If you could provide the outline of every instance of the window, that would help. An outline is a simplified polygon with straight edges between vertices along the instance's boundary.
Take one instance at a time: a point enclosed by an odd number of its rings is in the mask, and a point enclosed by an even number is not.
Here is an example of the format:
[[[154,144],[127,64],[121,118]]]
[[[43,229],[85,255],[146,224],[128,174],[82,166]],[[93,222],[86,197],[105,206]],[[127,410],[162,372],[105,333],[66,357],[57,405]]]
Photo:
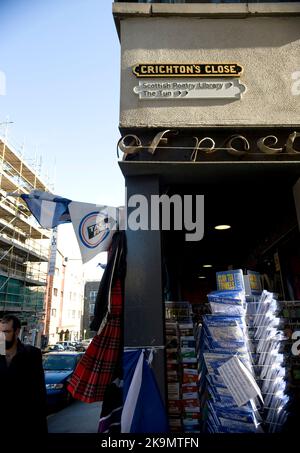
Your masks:
[[[76,314],[76,310],[72,310],[72,318],[75,319]]]
[[[94,314],[94,310],[95,304],[90,304],[89,307],[89,314],[93,315]]]
[[[56,371],[70,370],[70,371],[74,369],[77,363],[77,356],[75,355],[64,355],[60,353],[61,354],[53,354],[45,355],[43,358],[43,366],[45,370]]]
[[[81,311],[79,309],[78,313],[78,317],[80,320],[81,316]]]
[[[58,289],[56,288],[54,288],[53,292],[55,297],[57,297],[58,293]]]
[[[97,291],[91,291],[90,290],[89,295],[90,302],[94,302],[96,301]]]
[[[56,317],[56,309],[52,309],[51,312],[51,316]]]

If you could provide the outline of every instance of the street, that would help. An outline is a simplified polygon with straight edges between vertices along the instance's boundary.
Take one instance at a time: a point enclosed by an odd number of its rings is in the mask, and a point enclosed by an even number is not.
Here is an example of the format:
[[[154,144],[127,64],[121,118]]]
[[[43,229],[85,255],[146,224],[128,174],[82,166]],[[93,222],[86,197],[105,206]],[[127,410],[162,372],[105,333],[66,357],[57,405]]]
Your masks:
[[[97,433],[101,407],[102,403],[98,402],[90,404],[78,401],[74,401],[73,403],[58,412],[51,414],[47,417],[49,433]]]

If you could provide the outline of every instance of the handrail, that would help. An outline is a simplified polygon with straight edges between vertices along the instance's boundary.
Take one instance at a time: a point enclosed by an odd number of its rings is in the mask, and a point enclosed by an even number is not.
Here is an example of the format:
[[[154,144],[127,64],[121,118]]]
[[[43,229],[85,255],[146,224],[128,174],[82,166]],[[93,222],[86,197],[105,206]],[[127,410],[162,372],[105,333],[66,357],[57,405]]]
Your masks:
[[[8,207],[13,210],[19,210],[19,208],[17,204],[12,202],[12,201],[8,199],[8,198],[1,194],[2,195],[2,199],[0,201]],[[29,212],[28,214],[25,212],[19,211],[18,214],[21,215],[22,215],[28,219],[32,216],[31,215]]]
[[[42,282],[46,282],[47,278],[47,272],[42,271],[40,270],[36,270],[31,266],[27,266],[26,271],[22,271],[17,269],[14,269],[9,272],[9,269],[1,267],[0,270],[6,274],[8,278],[12,278],[19,277],[25,280],[28,279],[39,281]]]
[[[6,257],[9,252],[13,249],[14,245],[12,245],[3,255],[0,259],[0,262]]]
[[[0,230],[0,234],[3,233],[1,232],[5,230],[3,229],[5,229],[17,218],[16,216],[12,218],[8,223],[4,225],[2,229]]]
[[[9,141],[4,137],[0,135],[0,143],[2,142],[5,147],[12,153],[16,155],[20,160],[25,168],[31,173],[33,177],[35,177],[38,182],[47,190],[48,188],[47,184],[42,180],[42,176],[24,160],[23,153],[20,151],[11,138],[9,138]],[[31,185],[33,185],[28,180],[24,177],[25,180]]]
[[[0,222],[3,226],[2,231],[1,229],[0,234],[6,229],[7,229],[18,235],[18,237],[21,237],[25,239],[25,240],[29,237],[28,233],[25,232],[20,228],[16,225],[13,225],[12,222],[17,219],[17,216],[14,216],[8,223],[5,219],[1,218],[0,221]],[[9,232],[7,235],[9,236]]]
[[[8,276],[0,288],[0,292],[4,286],[5,286],[9,279],[9,278]]]
[[[21,187],[22,189],[24,188],[30,192],[30,191],[34,189],[34,185],[23,175],[19,174],[17,170],[16,170],[7,162],[3,160],[3,171],[5,175],[10,177],[15,185]],[[24,180],[22,182],[18,181],[18,179]]]
[[[2,237],[10,242],[11,242],[22,247],[28,251],[35,253],[40,256],[43,256],[48,258],[48,248],[41,246],[43,245],[37,246],[33,245],[28,242],[23,242],[17,239],[4,234],[0,232],[0,238]]]
[[[42,233],[45,229],[44,229],[40,226],[32,215],[27,213],[23,211],[20,211],[17,205],[8,200],[8,198],[2,195],[2,199],[0,199],[0,203],[1,203],[13,211],[19,211],[18,212],[18,218],[19,218],[24,221],[27,221],[29,225],[30,226],[38,230],[44,230],[40,232]],[[13,212],[12,215],[16,214]]]

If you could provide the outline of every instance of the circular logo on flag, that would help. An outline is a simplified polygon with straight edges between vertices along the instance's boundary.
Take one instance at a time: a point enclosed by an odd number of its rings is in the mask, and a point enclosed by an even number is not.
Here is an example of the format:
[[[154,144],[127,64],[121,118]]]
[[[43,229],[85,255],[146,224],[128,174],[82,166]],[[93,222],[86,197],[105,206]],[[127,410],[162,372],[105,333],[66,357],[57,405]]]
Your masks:
[[[102,242],[106,239],[109,234],[109,224],[106,222],[108,221],[107,214],[96,211],[88,214],[84,216],[79,225],[79,236],[82,243],[87,247],[92,249],[95,248]]]

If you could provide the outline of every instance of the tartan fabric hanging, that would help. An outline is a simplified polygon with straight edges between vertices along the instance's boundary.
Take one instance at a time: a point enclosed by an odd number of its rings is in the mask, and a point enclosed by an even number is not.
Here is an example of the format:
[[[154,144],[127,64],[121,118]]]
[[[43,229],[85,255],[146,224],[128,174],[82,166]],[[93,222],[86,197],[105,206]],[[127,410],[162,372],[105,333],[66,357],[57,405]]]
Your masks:
[[[113,266],[110,282],[111,289],[108,292],[108,310],[102,322],[97,335],[93,339],[91,343],[76,368],[71,378],[67,388],[74,398],[87,403],[102,401],[106,388],[115,378],[119,371],[121,360],[121,352],[123,344],[122,337],[123,292],[123,279],[118,278],[114,279],[114,274],[116,274],[117,266]],[[119,246],[116,249],[116,255],[112,257],[115,263],[117,262],[116,258],[119,254]],[[119,245],[122,248],[123,237]],[[122,232],[115,234],[126,234]],[[122,254],[125,255],[125,249]]]
[[[107,314],[110,310],[111,297],[110,294],[116,280],[120,279],[123,286],[126,272],[126,242],[125,231],[120,232],[115,232],[112,241],[108,256],[107,264],[101,280],[95,303],[94,316],[89,328],[93,331],[99,331]]]
[[[116,366],[120,355],[121,333],[121,322],[122,302],[120,281],[117,281],[115,286],[112,291],[111,300],[111,313],[108,314],[106,323],[101,332],[94,337],[86,352],[77,367],[71,378],[68,388],[73,397],[84,402],[90,403],[103,400],[104,393],[107,385],[112,382]]]

